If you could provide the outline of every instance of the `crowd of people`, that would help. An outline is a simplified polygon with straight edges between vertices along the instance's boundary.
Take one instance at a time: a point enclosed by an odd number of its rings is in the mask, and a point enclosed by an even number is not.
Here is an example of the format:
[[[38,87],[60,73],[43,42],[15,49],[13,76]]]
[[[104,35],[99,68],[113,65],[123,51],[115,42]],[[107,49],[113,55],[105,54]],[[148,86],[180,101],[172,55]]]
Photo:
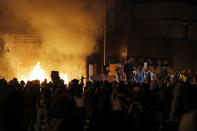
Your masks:
[[[51,72],[51,77],[52,81],[48,82],[47,80],[40,82],[39,80],[29,81],[26,83],[23,81],[19,81],[15,78],[9,82],[4,79],[0,79],[0,130],[5,131],[17,130],[22,131],[60,131],[71,130],[84,131],[117,130],[125,131],[123,130],[138,131],[144,130],[157,131],[192,131],[196,129],[195,119],[196,121],[197,98],[196,75],[188,71],[177,73],[164,67],[160,70],[159,75],[153,68],[147,67],[135,67],[135,69],[130,69],[130,65],[126,65],[123,72],[120,65],[116,70],[118,79],[112,82],[106,80],[102,81],[91,81],[84,83],[84,77],[80,80],[74,79],[67,86],[59,76],[58,72],[54,71]],[[117,73],[120,71],[125,73],[125,79]]]
[[[125,64],[117,64],[119,65],[115,68],[116,76],[116,80],[118,81],[122,81],[124,80],[142,84],[143,83],[146,81],[153,81],[162,80],[167,81],[169,82],[174,80],[179,79],[183,80],[185,82],[196,83],[197,76],[197,72],[192,72],[191,69],[185,70],[183,70],[179,72],[174,70],[173,66],[169,65],[148,65],[147,61],[146,63],[145,61],[144,64],[140,64],[125,62]],[[106,74],[107,76],[110,71],[108,71],[106,67],[105,75]]]

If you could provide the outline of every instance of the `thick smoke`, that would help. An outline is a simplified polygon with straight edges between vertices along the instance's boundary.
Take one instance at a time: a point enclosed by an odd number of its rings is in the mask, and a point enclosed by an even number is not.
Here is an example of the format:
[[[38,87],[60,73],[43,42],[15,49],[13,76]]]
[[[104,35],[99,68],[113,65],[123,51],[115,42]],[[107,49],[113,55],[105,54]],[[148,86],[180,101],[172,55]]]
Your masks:
[[[97,51],[98,47],[96,42],[98,38],[102,36],[103,30],[103,26],[105,15],[105,11],[104,0],[1,0],[2,10],[0,14],[0,19],[5,19],[0,23],[4,26],[0,28],[4,34],[9,34],[7,39],[5,37],[6,44],[9,52],[5,54],[6,59],[7,58],[10,69],[14,74],[10,76],[20,76],[21,74],[28,73],[39,60],[41,64],[41,67],[45,69],[48,73],[52,70],[58,70],[65,73],[68,73],[70,79],[75,77],[79,78],[83,74],[85,74],[85,61],[86,57]],[[28,34],[38,35],[41,41],[40,43],[31,43],[17,42],[9,40],[10,38],[10,34],[18,35],[30,35]]]

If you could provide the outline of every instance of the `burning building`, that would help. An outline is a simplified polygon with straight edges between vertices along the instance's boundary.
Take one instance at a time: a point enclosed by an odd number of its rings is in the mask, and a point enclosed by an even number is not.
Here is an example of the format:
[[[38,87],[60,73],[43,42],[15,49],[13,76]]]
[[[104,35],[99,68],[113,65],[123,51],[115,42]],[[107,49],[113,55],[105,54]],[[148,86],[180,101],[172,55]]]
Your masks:
[[[5,46],[1,59],[3,63],[0,70],[3,77],[9,78],[16,77],[20,78],[23,74],[26,78],[35,69],[39,68],[42,73],[42,69],[46,73],[47,79],[50,75],[50,71],[55,70],[62,72],[62,77],[66,77],[70,80],[74,78],[78,79],[86,75],[86,57],[98,51],[97,39],[102,35],[105,12],[101,10],[104,0],[98,0],[94,1],[88,0],[83,1],[83,3],[79,0],[75,1],[67,0],[41,0],[43,1],[37,0],[33,1],[29,0],[23,0],[19,1],[11,0],[10,1],[4,0],[0,0],[0,33],[1,38],[4,42],[1,45]]]

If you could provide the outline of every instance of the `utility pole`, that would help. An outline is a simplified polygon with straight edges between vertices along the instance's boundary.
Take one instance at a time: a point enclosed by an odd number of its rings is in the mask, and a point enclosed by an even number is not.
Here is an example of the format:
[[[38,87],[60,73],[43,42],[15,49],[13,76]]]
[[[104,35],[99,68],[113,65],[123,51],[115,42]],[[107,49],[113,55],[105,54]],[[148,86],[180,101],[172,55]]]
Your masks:
[[[106,49],[107,42],[108,30],[108,6],[109,2],[110,1],[106,0],[106,8],[105,6],[106,10],[105,8],[106,12],[105,10],[106,14],[105,19],[104,34],[104,65],[106,65],[107,58]]]

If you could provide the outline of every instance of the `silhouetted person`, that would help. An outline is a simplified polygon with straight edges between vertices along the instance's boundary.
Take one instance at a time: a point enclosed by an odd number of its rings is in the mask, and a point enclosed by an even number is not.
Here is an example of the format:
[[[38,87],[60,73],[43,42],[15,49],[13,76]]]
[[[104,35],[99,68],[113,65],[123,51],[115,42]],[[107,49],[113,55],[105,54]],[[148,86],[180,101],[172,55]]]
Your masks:
[[[118,65],[115,70],[118,80],[119,81],[121,81],[123,79],[122,68],[121,64],[118,64]]]
[[[24,131],[23,111],[24,107],[24,99],[22,94],[18,91],[14,89],[8,89],[0,93],[0,130],[3,131]]]

